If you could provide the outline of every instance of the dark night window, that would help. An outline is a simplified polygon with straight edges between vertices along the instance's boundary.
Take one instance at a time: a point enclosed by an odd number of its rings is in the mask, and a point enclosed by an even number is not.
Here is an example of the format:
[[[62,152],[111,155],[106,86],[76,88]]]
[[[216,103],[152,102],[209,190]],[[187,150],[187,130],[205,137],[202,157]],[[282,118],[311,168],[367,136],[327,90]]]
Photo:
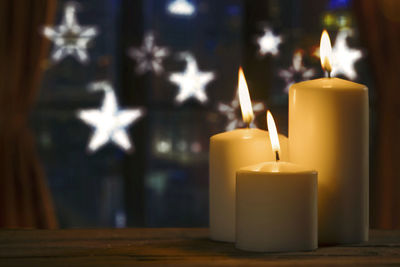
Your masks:
[[[355,76],[345,70],[337,75],[365,83],[371,88],[371,81],[366,73],[364,53],[358,42],[358,33],[348,1],[323,1],[312,4],[313,10],[298,1],[182,0],[148,0],[144,1],[112,0],[84,0],[74,4],[77,21],[82,26],[96,26],[97,34],[87,44],[88,61],[83,63],[76,57],[69,55],[56,63],[51,57],[54,46],[49,51],[48,59],[43,64],[45,72],[35,110],[31,116],[31,124],[35,134],[37,146],[46,174],[54,202],[57,216],[61,227],[116,227],[137,226],[160,227],[168,226],[203,227],[208,226],[208,149],[210,135],[240,126],[240,110],[235,102],[238,67],[243,66],[253,103],[257,103],[258,114],[255,125],[265,129],[265,109],[272,109],[280,132],[287,135],[287,89],[290,83],[323,76],[318,58],[314,55],[323,28],[330,30],[333,44],[339,40],[359,53],[354,60]],[[126,132],[132,147],[128,152],[110,137],[94,151],[88,146],[97,128],[78,117],[80,110],[99,110],[107,95],[107,90],[90,90],[90,84],[97,81],[107,81],[113,88],[109,98],[115,97],[120,111],[138,109],[142,111],[141,117],[126,125]],[[68,1],[59,0],[54,25],[61,24]]]

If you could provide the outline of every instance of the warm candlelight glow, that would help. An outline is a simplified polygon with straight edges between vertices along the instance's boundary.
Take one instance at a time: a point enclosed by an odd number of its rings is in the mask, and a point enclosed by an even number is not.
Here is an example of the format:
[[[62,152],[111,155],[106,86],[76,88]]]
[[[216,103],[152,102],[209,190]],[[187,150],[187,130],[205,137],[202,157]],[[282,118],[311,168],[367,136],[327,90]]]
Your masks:
[[[239,100],[242,113],[243,121],[247,124],[249,125],[253,120],[254,119],[254,115],[252,107],[249,93],[247,85],[243,71],[241,67],[239,69],[238,88]]]
[[[320,57],[322,68],[328,72],[329,74],[332,70],[332,49],[330,39],[327,31],[325,30],[324,30],[321,36],[320,47]]]
[[[280,150],[280,147],[278,135],[275,123],[272,115],[270,111],[267,111],[267,126],[269,133],[271,143],[273,152],[275,153],[278,152],[279,154]]]

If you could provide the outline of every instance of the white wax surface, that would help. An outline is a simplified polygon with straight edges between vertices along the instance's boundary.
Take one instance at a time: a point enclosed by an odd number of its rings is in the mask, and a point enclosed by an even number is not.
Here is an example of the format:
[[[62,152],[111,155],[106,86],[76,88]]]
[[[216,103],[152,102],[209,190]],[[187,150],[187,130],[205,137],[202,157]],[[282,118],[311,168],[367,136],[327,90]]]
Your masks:
[[[317,248],[317,172],[290,163],[284,162],[266,162],[240,169],[237,173],[236,212],[236,247],[243,250],[265,252],[302,251],[313,250]]]
[[[275,159],[275,155],[273,154],[268,132],[260,129],[238,129],[232,131],[218,134],[211,137],[210,142],[210,157],[209,161],[210,167],[209,193],[210,203],[210,238],[218,241],[235,242],[235,186],[236,172],[239,168],[266,161],[270,161]],[[287,149],[288,140],[284,135],[279,135],[282,151],[281,155],[282,161],[288,157]]]
[[[319,243],[326,244],[359,243],[368,239],[368,213],[369,145],[369,128],[368,89],[363,85],[336,78],[322,78],[292,85],[289,91],[289,127],[290,149],[290,161],[318,170],[319,200]]]

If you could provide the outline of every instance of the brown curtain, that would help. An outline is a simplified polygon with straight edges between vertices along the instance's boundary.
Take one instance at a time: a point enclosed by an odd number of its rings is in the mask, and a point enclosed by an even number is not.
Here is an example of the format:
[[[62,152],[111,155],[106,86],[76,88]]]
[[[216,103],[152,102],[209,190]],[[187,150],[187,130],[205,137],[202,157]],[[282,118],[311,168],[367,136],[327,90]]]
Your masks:
[[[367,46],[375,82],[376,92],[377,129],[375,173],[371,173],[371,226],[375,228],[391,229],[400,228],[400,0],[355,0],[355,11],[357,16],[362,38]]]
[[[0,153],[0,227],[13,227],[53,228],[57,226],[49,190],[35,150],[33,138],[27,124],[28,115],[34,103],[39,87],[42,73],[41,64],[46,55],[49,44],[40,34],[40,27],[52,22],[55,11],[56,0],[0,0],[0,7]]]

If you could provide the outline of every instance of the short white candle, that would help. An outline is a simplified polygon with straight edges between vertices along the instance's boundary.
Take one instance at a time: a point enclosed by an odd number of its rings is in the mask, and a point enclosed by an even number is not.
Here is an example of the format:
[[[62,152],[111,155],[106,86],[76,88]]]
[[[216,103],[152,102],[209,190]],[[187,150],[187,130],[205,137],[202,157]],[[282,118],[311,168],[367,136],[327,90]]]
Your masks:
[[[209,162],[210,166],[209,193],[209,203],[210,239],[218,241],[235,242],[235,185],[236,171],[242,167],[274,159],[274,155],[271,148],[271,144],[265,141],[269,136],[267,131],[256,129],[244,128],[246,129],[238,129],[228,132],[217,134],[211,137],[210,142],[210,157]],[[247,124],[252,121],[254,116],[251,108],[251,104],[249,95],[243,72],[239,71],[239,98],[242,110],[243,119]],[[279,134],[279,139],[282,145],[282,157],[287,158],[287,150],[288,138]]]
[[[319,243],[326,244],[357,243],[368,240],[369,200],[368,194],[369,158],[369,126],[368,89],[363,85],[337,78],[322,78],[292,85],[289,91],[289,118],[290,160],[295,163],[314,168],[318,171],[319,199]],[[321,62],[323,67],[330,72],[330,44],[328,35],[324,34],[321,40]]]
[[[317,249],[317,171],[310,170],[295,164],[284,162],[265,162],[242,168],[237,172],[236,191],[236,247],[243,250],[265,252],[296,251],[305,251]],[[270,136],[273,136],[269,127]],[[278,153],[279,149],[273,149]]]

